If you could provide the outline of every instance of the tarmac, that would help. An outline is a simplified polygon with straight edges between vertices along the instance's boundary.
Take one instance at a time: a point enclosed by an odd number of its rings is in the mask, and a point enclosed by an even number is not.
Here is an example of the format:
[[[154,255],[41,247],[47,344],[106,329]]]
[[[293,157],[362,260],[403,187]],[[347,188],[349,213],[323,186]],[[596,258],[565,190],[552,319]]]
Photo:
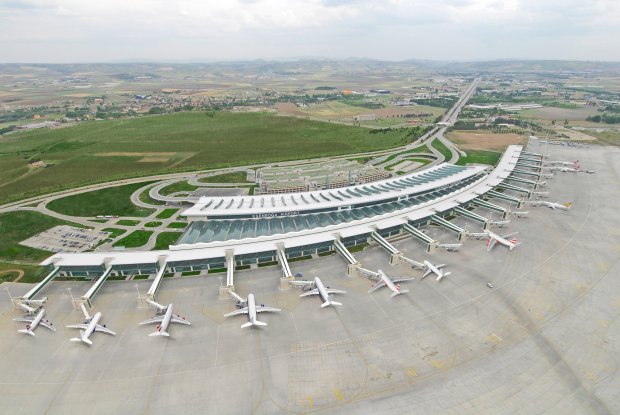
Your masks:
[[[235,272],[236,292],[243,296],[254,292],[257,303],[282,308],[282,313],[261,313],[259,319],[268,323],[267,327],[240,329],[247,317],[222,317],[236,308],[232,300],[218,300],[218,287],[225,282],[225,274],[164,279],[156,301],[175,304],[175,310],[192,322],[192,326],[170,325],[171,338],[148,337],[155,327],[137,325],[154,314],[139,304],[136,289],[145,294],[151,281],[107,281],[95,299],[92,312],[102,311],[102,321],[118,335],[92,334],[93,347],[68,341],[79,333],[63,326],[82,321],[81,312],[73,310],[67,288],[77,297],[91,286],[83,282],[53,282],[45,289],[47,317],[58,329],[55,333],[39,326],[34,337],[19,334],[12,318],[21,315],[6,301],[0,301],[0,383],[3,413],[17,414],[112,414],[280,414],[284,413],[359,414],[609,414],[620,413],[620,378],[617,373],[620,355],[620,226],[616,213],[620,196],[620,149],[605,147],[574,148],[531,143],[527,151],[551,153],[553,159],[580,160],[582,168],[596,170],[595,174],[558,173],[549,183],[550,201],[574,202],[569,212],[529,206],[529,218],[514,219],[508,228],[495,231],[500,234],[518,231],[519,245],[512,252],[500,245],[488,254],[484,241],[468,240],[459,252],[438,251],[427,255],[421,242],[409,237],[393,243],[409,258],[445,264],[451,275],[438,282],[405,264],[388,265],[389,254],[376,245],[354,255],[368,269],[382,268],[389,276],[417,277],[400,285],[411,292],[392,298],[387,287],[368,294],[371,282],[363,277],[346,277],[346,262],[337,255],[290,263],[292,271],[309,279],[319,275],[325,284],[348,292],[337,296],[343,307],[321,309],[319,297],[298,298],[299,289],[279,290],[280,268],[271,267]],[[456,242],[455,233],[430,225],[426,231],[441,242]],[[15,297],[28,291],[29,284],[5,284]],[[464,217],[454,220],[471,231],[480,231],[480,225]],[[498,219],[485,209],[477,208],[476,213]],[[493,200],[496,205],[509,206],[507,202]]]

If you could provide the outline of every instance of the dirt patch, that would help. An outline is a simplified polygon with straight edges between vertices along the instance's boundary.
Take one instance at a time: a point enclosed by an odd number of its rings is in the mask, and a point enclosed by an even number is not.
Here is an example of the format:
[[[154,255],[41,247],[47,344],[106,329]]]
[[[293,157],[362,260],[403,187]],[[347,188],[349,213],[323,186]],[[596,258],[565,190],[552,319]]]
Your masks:
[[[20,269],[6,269],[8,270],[4,270],[0,271],[0,276],[6,274],[11,273],[15,273],[19,274],[17,276],[12,282],[18,282],[24,275],[24,271]]]
[[[302,116],[309,115],[299,109],[296,104],[292,103],[278,103],[274,105],[278,113],[300,116]]]
[[[145,157],[139,160],[138,161],[138,162],[143,163],[161,163],[168,162],[170,159],[167,157]]]
[[[462,149],[489,150],[500,151],[504,151],[508,145],[525,143],[526,138],[515,133],[503,134],[494,133],[487,131],[453,131],[448,134],[447,138],[456,144]]]
[[[589,116],[595,115],[598,113],[595,107],[587,107],[571,109],[552,107],[542,107],[544,108],[530,109],[521,111],[521,114],[525,116],[546,120],[554,120],[561,121],[566,120],[573,121],[584,120]]]

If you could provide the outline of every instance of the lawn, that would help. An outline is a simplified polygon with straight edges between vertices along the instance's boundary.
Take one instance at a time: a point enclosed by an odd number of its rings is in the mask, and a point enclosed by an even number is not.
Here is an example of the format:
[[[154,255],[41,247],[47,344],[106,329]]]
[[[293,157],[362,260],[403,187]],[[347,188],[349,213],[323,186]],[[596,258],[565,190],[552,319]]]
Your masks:
[[[148,183],[136,183],[127,185],[102,189],[66,197],[54,200],[47,205],[49,209],[66,215],[88,217],[102,215],[133,216],[142,217],[147,216],[154,211],[151,209],[147,209],[136,206],[131,202],[130,195],[140,188],[145,186]]]
[[[456,164],[459,165],[465,165],[469,163],[484,164],[495,166],[494,165],[498,162],[502,155],[502,153],[498,152],[479,150],[466,150],[467,157],[460,157]]]
[[[153,222],[148,222],[143,225],[146,227],[157,227],[162,225],[162,222],[156,221],[151,221]]]
[[[166,227],[176,229],[182,229],[187,227],[189,223],[185,222],[172,222]]]
[[[87,122],[72,127],[19,132],[11,135],[11,139],[0,142],[0,200],[6,202],[78,186],[124,178],[172,172],[210,169],[221,167],[355,153],[390,148],[406,144],[416,137],[407,137],[408,130],[396,130],[374,135],[369,129],[262,113],[250,114],[218,112],[213,116],[203,112],[183,112],[172,114],[115,120]],[[31,159],[40,159],[48,167],[28,168]]]
[[[140,247],[147,243],[150,237],[153,233],[153,231],[148,231],[138,230],[131,233],[125,237],[115,242],[112,246],[120,246],[128,248]]]
[[[112,235],[108,237],[113,239],[118,237],[123,234],[127,232],[126,231],[125,229],[115,228],[104,228],[103,231],[108,232]]]
[[[84,227],[81,225],[68,222],[51,217],[37,212],[29,211],[14,211],[0,214],[0,259],[16,260],[25,261],[38,262],[52,255],[51,252],[41,250],[19,245],[18,243],[36,234],[58,225],[69,225],[79,227]]]
[[[202,183],[247,183],[247,174],[244,172],[232,172],[230,173],[226,173],[218,175],[211,176],[205,177],[200,178],[198,181]]]
[[[199,188],[198,187],[190,184],[186,181],[180,181],[171,184],[162,188],[159,192],[161,195],[166,196],[178,192],[192,192]]]
[[[7,270],[11,270],[18,269],[24,271],[24,276],[20,279],[19,283],[32,283],[41,281],[50,271],[44,267],[37,266],[33,265],[28,265],[20,264],[18,265],[10,263],[4,263],[0,262],[0,272]],[[10,292],[14,296],[23,294],[20,292]],[[6,277],[8,274],[1,274],[0,278]]]
[[[124,226],[134,226],[139,224],[140,222],[139,220],[135,220],[123,219],[117,221],[116,224]]]
[[[153,249],[156,250],[163,250],[168,249],[170,245],[174,244],[179,238],[182,234],[182,232],[161,232],[157,237],[156,243]]]
[[[161,219],[167,219],[173,216],[179,209],[169,208],[162,210],[156,217],[156,218]]]
[[[446,160],[445,159],[446,162],[450,160],[452,156],[451,152],[439,139],[435,138],[431,144],[435,149],[439,150],[440,153],[444,156]]]

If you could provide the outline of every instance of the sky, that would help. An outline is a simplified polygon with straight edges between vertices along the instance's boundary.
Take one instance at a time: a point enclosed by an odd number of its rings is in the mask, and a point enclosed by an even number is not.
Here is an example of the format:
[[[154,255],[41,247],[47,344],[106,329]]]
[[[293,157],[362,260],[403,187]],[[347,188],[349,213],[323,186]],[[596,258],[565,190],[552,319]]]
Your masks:
[[[0,62],[43,63],[139,61],[195,62],[233,60],[313,58],[370,58],[393,61],[411,59],[459,60],[524,59],[555,59],[620,61],[620,0],[284,0],[97,0],[0,0]]]

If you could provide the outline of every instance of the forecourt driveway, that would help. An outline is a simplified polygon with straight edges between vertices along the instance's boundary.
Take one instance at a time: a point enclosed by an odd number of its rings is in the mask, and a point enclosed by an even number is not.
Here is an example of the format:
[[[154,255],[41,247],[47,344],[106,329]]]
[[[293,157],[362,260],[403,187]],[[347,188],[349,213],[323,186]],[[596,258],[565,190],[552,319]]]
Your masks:
[[[279,269],[272,267],[235,273],[238,294],[254,293],[259,303],[282,308],[284,312],[259,316],[270,325],[261,329],[240,329],[245,317],[222,317],[235,308],[231,300],[218,300],[219,276],[165,279],[157,297],[160,303],[174,302],[176,311],[190,319],[192,327],[173,325],[170,339],[147,337],[155,328],[136,324],[152,315],[151,310],[137,307],[135,285],[145,293],[150,281],[106,282],[94,303],[94,310],[103,312],[103,322],[118,335],[93,334],[93,347],[68,342],[78,331],[63,327],[81,320],[81,313],[72,310],[66,288],[72,286],[74,296],[84,293],[89,285],[82,282],[54,282],[46,289],[48,317],[59,329],[54,333],[40,327],[35,338],[18,334],[12,318],[18,315],[5,300],[0,303],[0,382],[3,412],[12,413],[165,414],[204,413],[221,414],[338,413],[458,413],[563,414],[620,413],[620,379],[617,373],[620,356],[620,224],[617,213],[620,196],[620,150],[607,148],[576,148],[530,145],[528,151],[552,153],[552,159],[580,160],[583,168],[596,170],[596,175],[559,173],[549,182],[550,200],[575,203],[570,212],[530,207],[530,218],[515,219],[506,233],[519,230],[521,245],[511,252],[500,246],[488,254],[483,241],[467,240],[461,252],[425,254],[421,243],[409,237],[393,243],[410,258],[447,264],[452,274],[438,284],[431,276],[420,282],[421,273],[404,264],[388,266],[388,254],[375,246],[355,255],[367,269],[383,268],[390,276],[414,276],[417,280],[400,284],[411,292],[391,299],[386,288],[367,295],[371,283],[365,278],[346,278],[344,260],[336,255],[291,264],[293,273],[301,272],[308,279],[318,274],[327,285],[348,291],[338,298],[343,307],[321,309],[318,297],[298,298],[298,289],[279,290]],[[441,242],[455,242],[453,233],[428,226]],[[12,295],[25,294],[28,286],[12,284]],[[460,224],[474,231],[480,227],[474,222],[458,218]],[[490,212],[477,209],[485,217]]]

